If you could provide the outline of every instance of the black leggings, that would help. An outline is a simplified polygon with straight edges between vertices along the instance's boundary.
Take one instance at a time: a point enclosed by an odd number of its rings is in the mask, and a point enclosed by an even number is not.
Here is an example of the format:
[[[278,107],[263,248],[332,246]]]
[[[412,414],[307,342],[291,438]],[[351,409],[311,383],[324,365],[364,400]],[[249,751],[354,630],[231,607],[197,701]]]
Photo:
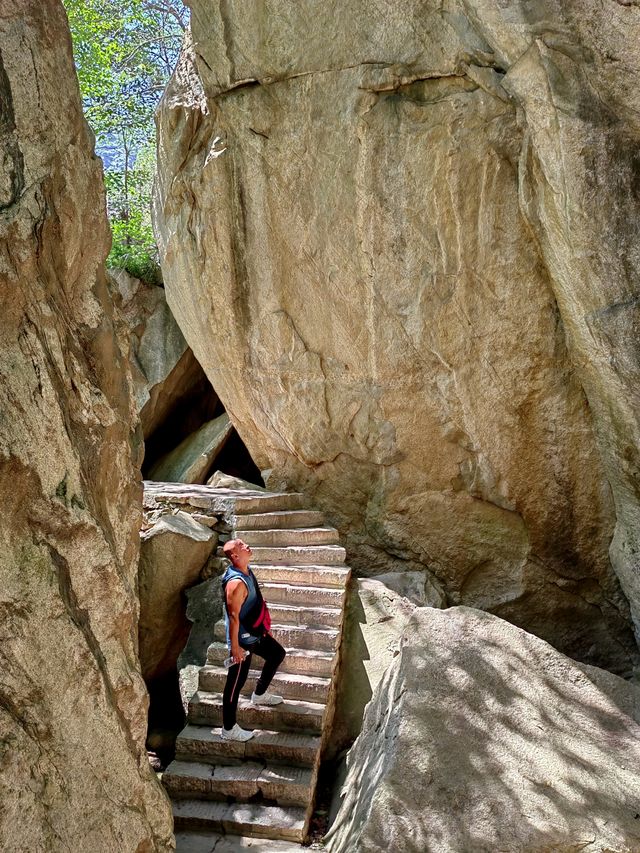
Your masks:
[[[229,669],[223,695],[223,725],[226,730],[230,730],[236,723],[237,708],[240,692],[245,684],[251,664],[253,652],[263,658],[265,662],[254,692],[259,696],[265,693],[278,667],[286,655],[285,649],[268,633],[256,643],[251,645],[250,652],[241,664],[233,664]]]

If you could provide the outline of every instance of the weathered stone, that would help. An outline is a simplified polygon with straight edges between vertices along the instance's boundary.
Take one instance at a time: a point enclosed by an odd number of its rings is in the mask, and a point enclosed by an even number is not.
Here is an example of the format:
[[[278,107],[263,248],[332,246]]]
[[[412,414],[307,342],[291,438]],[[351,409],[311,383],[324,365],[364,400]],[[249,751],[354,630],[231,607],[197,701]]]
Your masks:
[[[150,479],[158,481],[192,483],[203,483],[214,460],[231,434],[233,428],[226,413],[201,426],[196,432],[186,438],[174,449],[156,463],[149,473]]]
[[[346,0],[338,17],[330,4],[271,2],[268,17],[254,4],[192,0],[195,52],[188,42],[159,112],[159,171],[154,211],[169,304],[258,467],[271,470],[267,487],[303,489],[346,537],[349,562],[363,574],[430,570],[451,602],[480,606],[531,630],[576,657],[626,673],[637,659],[625,599],[610,564],[608,549],[627,594],[639,606],[638,395],[635,317],[640,217],[632,178],[638,129],[640,23],[634,7],[580,2],[469,0],[368,3]]]
[[[399,595],[409,600],[418,606],[430,606],[443,608],[448,604],[442,589],[436,580],[425,572],[413,571],[407,571],[376,575],[375,580]],[[376,589],[375,584],[364,584],[358,588],[363,591],[372,591]]]
[[[180,511],[173,515],[165,515],[150,529],[142,532],[138,589],[140,601],[139,650],[142,672],[145,680],[150,681],[175,668],[179,656],[187,641],[191,625],[185,614],[184,590],[195,584],[205,563],[217,544],[217,533],[193,520],[190,514]]]
[[[406,629],[400,653],[379,684],[366,711],[363,730],[349,754],[343,804],[329,833],[328,848],[332,853],[361,853],[396,849],[400,837],[403,853],[492,853],[496,850],[569,853],[579,849],[626,853],[640,848],[637,802],[640,797],[640,727],[576,663],[537,638],[492,615],[464,607],[446,610],[417,608]],[[618,678],[620,692],[636,690]]]
[[[155,400],[151,404],[151,395],[156,396],[165,382],[188,349],[186,342],[166,303],[164,288],[144,283],[123,270],[110,270],[120,296],[120,309],[131,330],[131,355],[136,403],[143,422],[147,420],[147,435],[152,431],[148,427],[157,420],[152,411],[155,407]]]
[[[359,579],[353,578],[348,591],[338,693],[332,741],[328,744],[327,757],[332,757],[354,741],[360,732],[365,708],[385,672],[399,652],[401,636],[418,605],[413,601],[385,585],[380,579]],[[421,588],[411,577],[414,573],[398,573],[398,578],[409,578],[408,585],[413,591],[418,587],[425,596],[425,579],[423,574]],[[421,602],[438,608],[443,605],[441,597],[436,594],[428,601]]]
[[[231,476],[221,471],[216,471],[207,481],[207,485],[218,488],[241,489],[250,489],[256,491],[267,491],[264,487],[251,483],[240,478]]]
[[[582,663],[575,663],[579,668],[623,713],[640,723],[640,687],[637,683],[625,680],[605,670]]]
[[[103,265],[110,246],[100,159],[93,154],[93,138],[83,118],[66,15],[59,0],[0,0],[0,456],[0,820],[0,848],[4,851],[96,851],[168,851],[174,848],[170,805],[149,766],[144,749],[148,701],[137,658],[138,605],[135,593],[141,504],[139,473],[141,443],[127,365],[128,332],[115,313]]]
[[[186,616],[192,625],[187,643],[179,658],[179,669],[191,663],[200,666],[206,664],[207,650],[213,639],[215,624],[221,618],[223,613],[221,578],[217,576],[209,579],[186,590],[187,603]]]
[[[217,401],[217,397],[188,346],[166,302],[164,287],[141,281],[122,269],[110,269],[110,275],[117,288],[118,305],[130,331],[130,359],[135,397],[145,438],[149,443],[152,460],[157,457],[157,446],[167,441],[168,436],[153,434],[169,419],[176,416],[176,410],[181,410],[179,428],[185,427],[187,433],[179,432],[180,439],[188,433],[190,424],[194,430],[206,419],[207,410],[213,414]],[[198,398],[199,406],[194,405],[193,397]],[[169,432],[178,425],[169,424]]]

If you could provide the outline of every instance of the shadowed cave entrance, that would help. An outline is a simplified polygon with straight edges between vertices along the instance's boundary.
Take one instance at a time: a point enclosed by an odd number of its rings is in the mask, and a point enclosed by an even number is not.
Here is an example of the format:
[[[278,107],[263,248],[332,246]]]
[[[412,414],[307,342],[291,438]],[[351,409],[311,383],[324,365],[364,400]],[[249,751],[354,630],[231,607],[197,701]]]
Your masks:
[[[153,469],[164,458],[186,442],[206,424],[225,414],[225,408],[203,370],[189,349],[185,355],[191,363],[185,372],[184,379],[165,403],[161,417],[148,434],[145,429],[145,453],[142,465],[143,479],[153,479]],[[198,480],[203,483],[217,470],[262,485],[261,474],[236,430],[232,429],[220,451],[213,456],[209,466]],[[143,430],[145,425],[143,417]]]
[[[154,560],[162,546],[162,535],[152,543],[142,541],[140,573],[141,629],[140,650],[141,663],[150,699],[148,718],[147,748],[153,765],[158,769],[163,768],[174,758],[176,737],[186,722],[185,703],[196,668],[205,664],[206,650],[213,637],[213,627],[220,614],[221,606],[218,593],[220,564],[215,546],[200,568],[191,564],[188,575],[178,560],[174,567],[166,564],[156,579]],[[146,420],[154,427],[145,433],[145,451],[142,472],[144,481],[206,483],[216,471],[263,487],[261,474],[236,430],[229,424],[223,404],[193,354],[189,349],[181,361],[178,382],[165,382],[168,392],[156,394],[154,417]],[[161,589],[167,583],[166,570],[175,574],[175,581],[181,588],[174,592],[180,599],[172,623],[167,625],[167,646],[164,660],[152,666],[145,654],[144,628],[160,615],[146,612],[145,603],[156,600],[154,593],[145,596],[144,588],[155,583]],[[185,478],[167,476],[165,472],[194,471],[192,460],[206,458],[194,477]],[[145,507],[145,525],[156,523],[157,510],[150,513]],[[167,516],[184,509],[184,504],[166,505]],[[224,538],[224,529],[214,525],[211,531]],[[187,618],[187,605],[193,620],[195,614],[195,624]],[[207,434],[211,429],[214,437],[207,444]],[[221,436],[216,424],[223,428]]]

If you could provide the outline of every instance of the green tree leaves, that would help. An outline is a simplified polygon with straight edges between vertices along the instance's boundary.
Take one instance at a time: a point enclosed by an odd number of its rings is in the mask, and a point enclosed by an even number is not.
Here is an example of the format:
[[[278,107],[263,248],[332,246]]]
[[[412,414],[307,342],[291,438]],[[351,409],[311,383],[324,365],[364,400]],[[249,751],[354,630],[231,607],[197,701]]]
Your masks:
[[[110,266],[123,266],[136,276],[157,280],[159,274],[157,254],[151,228],[150,203],[155,160],[154,110],[175,64],[188,20],[188,12],[179,0],[64,0],[72,33],[75,59],[86,116],[96,135],[96,148],[104,162],[108,209],[113,237],[113,247],[107,262]]]

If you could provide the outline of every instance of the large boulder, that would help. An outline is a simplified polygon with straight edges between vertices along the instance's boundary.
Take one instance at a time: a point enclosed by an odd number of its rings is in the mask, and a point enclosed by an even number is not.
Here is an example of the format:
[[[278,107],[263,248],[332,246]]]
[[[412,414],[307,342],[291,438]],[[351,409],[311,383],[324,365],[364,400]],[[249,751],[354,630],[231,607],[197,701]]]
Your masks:
[[[141,419],[145,436],[150,435],[160,424],[168,412],[172,397],[169,388],[175,393],[185,381],[194,358],[166,302],[164,288],[146,283],[132,276],[124,270],[112,270],[111,275],[115,282],[119,294],[121,311],[131,330],[131,360],[136,402]]]
[[[307,491],[345,535],[349,561],[362,575],[427,569],[441,582],[450,601],[488,609],[542,636],[573,656],[626,673],[637,660],[625,593],[640,614],[640,518],[636,290],[640,218],[635,176],[640,107],[640,22],[635,5],[589,1],[414,0],[379,3],[345,0],[338,16],[330,3],[272,1],[265,16],[259,4],[192,0],[192,32],[159,110],[159,169],[154,210],[168,303],[258,467],[272,470],[267,485]]]
[[[464,607],[445,610],[418,608],[406,628],[400,653],[378,686],[365,715],[363,731],[350,752],[342,805],[328,836],[329,853],[363,853],[396,849],[405,853],[494,853],[498,851],[574,853],[577,849],[626,853],[640,849],[640,775],[640,727],[627,712],[640,698],[638,688],[609,673],[587,672],[543,641],[490,614]]]
[[[109,274],[117,289],[117,302],[130,334],[130,361],[134,394],[145,440],[145,469],[151,468],[156,461],[212,417],[219,406],[217,397],[204,373],[187,344],[167,304],[163,287],[139,280],[122,269],[112,269]]]
[[[170,804],[149,766],[144,748],[148,700],[137,657],[138,600],[135,593],[141,511],[141,442],[127,365],[128,333],[118,325],[103,265],[110,245],[100,160],[93,155],[93,137],[83,118],[66,15],[59,0],[0,0],[0,147],[3,166],[0,184],[0,497],[0,753],[0,848],[4,851],[88,851],[168,851],[174,847]]]
[[[435,586],[423,573],[406,572],[376,578],[352,578],[347,594],[341,649],[340,674],[331,739],[327,746],[325,757],[331,758],[353,742],[361,730],[364,711],[383,675],[399,652],[400,640],[408,622],[418,606],[444,607],[444,599]],[[399,587],[402,591],[394,590],[389,584]]]
[[[217,532],[198,522],[186,511],[178,511],[173,514],[164,514],[150,527],[141,533],[141,549],[138,586],[140,601],[139,643],[142,672],[146,681],[150,682],[175,669],[179,656],[188,640],[191,624],[186,615],[186,590],[196,584],[201,572],[218,541]]]

